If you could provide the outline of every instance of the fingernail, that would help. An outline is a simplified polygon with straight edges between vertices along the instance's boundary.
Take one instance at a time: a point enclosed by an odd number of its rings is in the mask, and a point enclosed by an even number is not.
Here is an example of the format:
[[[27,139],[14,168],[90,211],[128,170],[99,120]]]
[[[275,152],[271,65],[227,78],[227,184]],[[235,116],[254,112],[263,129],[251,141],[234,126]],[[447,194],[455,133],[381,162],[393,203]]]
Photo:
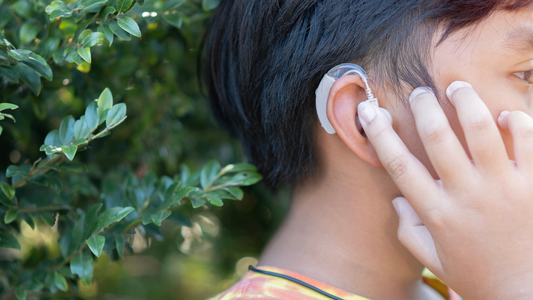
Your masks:
[[[419,87],[415,89],[414,89],[411,94],[409,98],[409,102],[411,103],[413,99],[414,99],[419,95],[423,93],[433,93],[433,91],[431,88],[427,87]]]
[[[371,122],[376,116],[376,111],[373,104],[363,102],[361,103],[360,103],[358,108],[359,116],[360,120],[363,125],[365,125]]]
[[[505,111],[507,110],[503,111],[502,112],[499,117],[498,119],[501,119],[508,115],[510,112],[511,111]]]
[[[511,112],[509,111],[503,111],[498,118],[498,124],[500,127],[504,129],[508,129],[508,123],[506,119],[504,118]]]
[[[446,94],[449,100],[451,100],[451,97],[452,95],[457,89],[465,87],[469,87],[472,88],[472,87],[469,83],[462,81],[454,81],[454,82],[450,84],[446,91]]]
[[[395,198],[392,202],[393,205],[399,217],[400,213],[400,210],[399,205],[396,200]]]

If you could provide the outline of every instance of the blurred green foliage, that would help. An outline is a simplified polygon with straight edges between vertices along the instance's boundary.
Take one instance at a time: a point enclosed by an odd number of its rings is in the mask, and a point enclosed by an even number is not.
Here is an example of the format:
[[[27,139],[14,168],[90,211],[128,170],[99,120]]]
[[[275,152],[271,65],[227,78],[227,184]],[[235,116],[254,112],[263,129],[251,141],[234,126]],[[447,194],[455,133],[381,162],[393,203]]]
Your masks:
[[[261,179],[254,166],[242,163],[243,157],[238,143],[212,122],[209,110],[198,87],[196,65],[201,39],[211,11],[217,6],[219,0],[66,0],[0,0],[0,171],[0,219],[0,299],[204,299],[230,286],[254,259],[245,256],[256,256],[272,229],[280,220],[288,202],[268,201],[273,196],[258,186],[248,187]]]

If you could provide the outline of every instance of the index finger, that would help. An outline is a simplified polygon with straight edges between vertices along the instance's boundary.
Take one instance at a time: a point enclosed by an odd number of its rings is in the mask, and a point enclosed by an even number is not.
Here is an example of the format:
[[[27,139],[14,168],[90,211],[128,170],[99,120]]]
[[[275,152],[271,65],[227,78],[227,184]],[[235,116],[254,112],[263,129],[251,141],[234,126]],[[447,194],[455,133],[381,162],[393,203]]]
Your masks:
[[[439,194],[439,187],[429,172],[421,162],[415,157],[410,152],[393,129],[388,119],[378,106],[370,103],[362,102],[358,108],[360,121],[367,136],[377,153],[383,165],[404,196],[408,199],[413,207],[420,215],[422,219],[439,205],[439,200],[430,196]]]

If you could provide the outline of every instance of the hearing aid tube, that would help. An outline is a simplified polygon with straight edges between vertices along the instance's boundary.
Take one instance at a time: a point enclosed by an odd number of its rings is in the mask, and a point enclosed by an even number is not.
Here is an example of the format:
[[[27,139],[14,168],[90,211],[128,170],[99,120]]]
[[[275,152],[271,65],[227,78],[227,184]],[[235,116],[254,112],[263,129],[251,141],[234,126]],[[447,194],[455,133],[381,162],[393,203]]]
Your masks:
[[[363,68],[355,64],[349,63],[344,63],[332,68],[323,78],[315,92],[316,98],[316,107],[318,116],[322,126],[326,131],[327,133],[332,134],[336,133],[327,116],[327,102],[330,89],[335,81],[345,75],[355,75],[361,78],[364,84],[368,102],[374,104],[379,107],[378,99],[374,95],[368,83],[368,77]],[[385,109],[380,107],[391,123],[392,124],[393,122],[391,114]]]

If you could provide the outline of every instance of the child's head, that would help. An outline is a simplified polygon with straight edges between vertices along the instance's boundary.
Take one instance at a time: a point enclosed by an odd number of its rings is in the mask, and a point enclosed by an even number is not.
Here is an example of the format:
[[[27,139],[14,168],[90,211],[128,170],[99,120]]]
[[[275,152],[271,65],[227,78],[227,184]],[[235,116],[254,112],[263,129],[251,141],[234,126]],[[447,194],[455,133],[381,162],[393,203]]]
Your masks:
[[[533,70],[533,11],[526,0],[499,1],[495,0],[375,0],[371,1],[355,0],[270,0],[222,0],[214,16],[206,37],[205,72],[209,95],[215,114],[241,141],[251,161],[258,166],[269,186],[298,183],[302,178],[313,176],[325,161],[322,156],[339,150],[331,150],[335,143],[320,127],[315,108],[315,90],[326,72],[337,64],[352,62],[362,66],[371,77],[374,90],[382,105],[392,112],[395,122],[395,129],[413,153],[429,167],[429,163],[417,135],[411,114],[405,103],[409,92],[416,86],[430,86],[436,90],[453,127],[460,136],[460,128],[443,91],[452,81],[463,80],[471,83],[496,116],[503,109],[533,112],[527,71]],[[366,99],[359,81],[348,78],[336,82],[330,95],[328,115],[344,147],[372,166],[380,166],[376,156],[360,129],[356,115],[357,104]]]

